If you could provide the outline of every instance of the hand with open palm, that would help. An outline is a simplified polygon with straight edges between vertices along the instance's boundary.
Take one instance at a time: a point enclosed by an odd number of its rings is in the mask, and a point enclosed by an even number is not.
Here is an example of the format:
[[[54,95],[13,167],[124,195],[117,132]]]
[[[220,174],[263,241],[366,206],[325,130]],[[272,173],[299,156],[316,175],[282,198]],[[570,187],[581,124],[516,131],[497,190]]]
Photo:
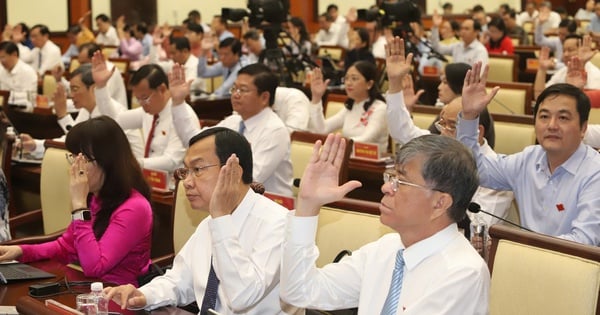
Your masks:
[[[388,93],[396,93],[402,91],[403,83],[403,78],[410,72],[412,65],[412,59],[413,57],[412,52],[405,57],[405,49],[404,40],[398,37],[394,37],[390,42],[389,40],[385,47],[386,55],[386,71],[389,82]]]
[[[465,77],[462,93],[462,108],[463,119],[472,120],[478,117],[481,112],[486,108],[487,104],[492,100],[499,90],[499,87],[494,87],[490,93],[486,93],[486,85],[489,69],[489,65],[486,65],[481,75],[482,62],[478,62],[473,65],[472,69],[468,71]]]

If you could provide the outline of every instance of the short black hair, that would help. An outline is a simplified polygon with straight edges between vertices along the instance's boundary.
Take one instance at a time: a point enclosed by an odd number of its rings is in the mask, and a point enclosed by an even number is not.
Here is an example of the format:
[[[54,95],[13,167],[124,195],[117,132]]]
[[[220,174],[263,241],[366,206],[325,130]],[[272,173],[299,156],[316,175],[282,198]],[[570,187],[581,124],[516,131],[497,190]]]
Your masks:
[[[447,2],[445,3],[444,3],[442,7],[444,10],[448,9],[452,9],[453,7],[452,3],[448,2]]]
[[[28,37],[30,32],[30,27],[29,29],[28,25],[23,22],[18,23],[17,25],[21,26],[22,32],[25,33],[25,37]]]
[[[335,4],[329,4],[327,7],[326,11],[328,12],[332,9],[339,10],[337,5]]]
[[[98,14],[95,18],[95,20],[99,20],[98,19],[104,22],[110,22],[110,18],[105,14]]]
[[[148,25],[144,22],[139,22],[141,23],[137,23],[136,26],[137,31],[145,34],[148,33]]]
[[[10,41],[2,41],[4,42],[0,42],[0,51],[4,51],[5,53],[9,55],[16,54],[17,58],[19,56],[19,52],[18,48],[16,44]]]
[[[515,10],[511,8],[512,9],[507,10],[505,14],[509,16],[512,19],[516,19],[516,10]]]
[[[482,5],[477,4],[477,5],[474,6],[472,10],[472,13],[481,12],[485,12],[485,11]]]
[[[333,20],[332,16],[328,13],[322,13],[320,16],[320,17],[324,17],[326,21],[331,22],[333,22]]]
[[[575,20],[571,19],[563,19],[559,24],[558,28],[566,28],[568,33],[575,33],[577,29],[577,24]]]
[[[221,166],[225,165],[228,158],[235,153],[239,160],[239,163],[243,171],[242,176],[242,180],[244,184],[250,184],[253,180],[253,160],[251,147],[246,138],[237,132],[227,128],[221,127],[213,127],[204,130],[190,139],[189,146],[190,147],[197,142],[207,137],[214,136],[215,148],[215,153],[219,159]]]
[[[204,34],[204,29],[202,25],[191,22],[187,22],[189,23],[186,23],[187,27],[188,30],[196,33],[203,34]]]
[[[199,11],[194,9],[194,10],[189,11],[188,14],[188,18],[201,18],[201,15]]]
[[[91,59],[96,51],[100,51],[101,49],[99,45],[95,43],[91,42],[89,43],[82,44],[79,48],[79,51],[82,51],[87,49],[87,57]]]
[[[255,30],[249,30],[243,35],[243,39],[247,40],[248,39],[256,40],[260,40],[260,34]]]
[[[171,37],[170,40],[170,45],[174,45],[176,50],[178,51],[182,51],[185,49],[189,51],[191,49],[190,46],[189,40],[185,37]]]
[[[68,32],[69,33],[75,35],[82,31],[81,26],[77,25],[73,25],[69,27]]]
[[[575,39],[579,41],[577,42],[581,42],[583,39],[583,37],[581,35],[577,34],[570,34],[566,35],[566,36],[564,40],[565,41],[569,39]]]
[[[541,94],[538,97],[535,104],[534,109],[533,115],[536,120],[540,104],[547,98],[549,97],[561,95],[569,96],[574,98],[576,102],[576,106],[580,121],[580,128],[589,118],[589,113],[591,108],[591,104],[589,99],[587,95],[580,89],[570,84],[564,83],[559,83],[550,86],[543,90]]]
[[[32,30],[37,29],[35,28],[39,29],[40,34],[44,36],[49,36],[50,34],[49,28],[46,25],[42,24],[36,24],[30,29]]]
[[[85,85],[88,89],[95,83],[92,76],[92,65],[90,64],[82,64],[76,69],[72,72],[70,74],[70,78],[73,78],[79,75],[81,75],[81,80]]]
[[[144,79],[148,80],[149,88],[154,89],[158,88],[161,84],[165,84],[167,88],[169,87],[168,78],[164,71],[159,65],[155,64],[148,64],[139,68],[133,75],[130,80],[131,86],[136,86]]]
[[[258,95],[264,92],[269,92],[270,95],[269,100],[269,106],[273,105],[275,98],[275,93],[276,89],[279,84],[278,76],[271,71],[269,67],[261,63],[254,63],[256,64],[251,64],[244,67],[239,70],[238,76],[244,74],[251,76],[253,79],[253,83],[257,88]]]
[[[230,47],[233,54],[240,56],[241,54],[242,46],[241,42],[237,39],[233,37],[229,37],[224,39],[219,43],[219,48],[228,47]]]

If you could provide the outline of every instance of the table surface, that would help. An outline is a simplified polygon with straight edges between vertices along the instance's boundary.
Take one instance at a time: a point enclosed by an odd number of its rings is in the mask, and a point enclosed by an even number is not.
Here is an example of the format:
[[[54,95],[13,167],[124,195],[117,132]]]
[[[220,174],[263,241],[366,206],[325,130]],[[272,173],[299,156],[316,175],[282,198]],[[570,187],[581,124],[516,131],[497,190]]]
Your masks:
[[[53,299],[68,306],[75,308],[77,302],[75,302],[77,294],[90,292],[89,281],[94,281],[94,279],[86,278],[83,273],[67,266],[57,261],[49,260],[34,262],[29,264],[56,275],[54,279],[32,280],[20,281],[5,285],[0,285],[0,305],[16,305],[19,298],[28,295],[29,286],[35,284],[51,282],[59,282],[62,284],[61,289],[62,294],[41,298],[35,298],[43,303],[47,299]],[[166,314],[184,315],[193,314],[176,307],[166,307],[152,312],[140,311],[121,310],[117,304],[111,301],[108,308],[112,312],[117,312],[128,315],[141,314],[151,314],[155,315]],[[71,291],[67,291],[65,284],[65,278],[70,282],[79,281],[86,281],[85,285],[74,286],[73,284],[70,285]]]

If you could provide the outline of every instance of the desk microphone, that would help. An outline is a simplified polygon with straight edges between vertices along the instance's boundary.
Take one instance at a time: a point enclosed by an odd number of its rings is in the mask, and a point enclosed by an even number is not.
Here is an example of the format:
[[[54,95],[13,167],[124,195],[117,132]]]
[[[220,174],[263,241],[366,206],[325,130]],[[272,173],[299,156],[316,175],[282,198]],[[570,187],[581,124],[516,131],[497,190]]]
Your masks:
[[[474,202],[471,202],[468,207],[468,211],[472,213],[477,213],[481,212],[493,217],[501,221],[509,224],[519,228],[530,232],[535,232],[531,230],[520,225],[495,215],[487,211],[483,210],[479,204]]]
[[[293,181],[293,186],[295,187],[299,187],[300,185],[300,183],[301,179],[299,178],[294,178]]]

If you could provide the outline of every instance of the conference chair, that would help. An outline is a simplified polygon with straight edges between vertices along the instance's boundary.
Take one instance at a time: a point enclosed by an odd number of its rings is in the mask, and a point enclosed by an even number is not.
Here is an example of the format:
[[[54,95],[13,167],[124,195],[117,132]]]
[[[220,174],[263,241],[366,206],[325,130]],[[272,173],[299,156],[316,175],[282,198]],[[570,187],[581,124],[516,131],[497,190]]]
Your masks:
[[[327,95],[327,99],[324,105],[324,113],[325,119],[326,119],[334,115],[342,109],[344,108],[344,104],[348,97],[344,94],[330,93]]]
[[[517,81],[519,61],[519,56],[515,54],[516,55],[489,54],[489,71],[488,80],[491,81],[504,82],[508,82],[508,83]]]
[[[495,86],[499,86],[500,90],[487,107],[490,113],[530,115],[532,114],[533,89],[533,85],[530,83],[506,82],[500,82],[488,81],[486,84],[486,88],[488,92]]]
[[[489,315],[503,314],[521,315],[530,314],[570,314],[587,315],[600,314],[600,248],[581,244],[541,234],[524,231],[501,225],[492,225],[489,230],[492,241],[488,264],[491,272],[490,305]]]
[[[111,58],[118,55],[117,51],[118,49],[118,47],[117,46],[109,45],[104,45],[101,47],[101,51],[105,59]]]
[[[492,113],[492,117],[494,121],[495,135],[495,141],[494,152],[505,154],[511,154],[521,152],[526,147],[530,145],[534,145],[536,141],[533,116],[523,115],[516,115],[510,114],[508,115]]]

